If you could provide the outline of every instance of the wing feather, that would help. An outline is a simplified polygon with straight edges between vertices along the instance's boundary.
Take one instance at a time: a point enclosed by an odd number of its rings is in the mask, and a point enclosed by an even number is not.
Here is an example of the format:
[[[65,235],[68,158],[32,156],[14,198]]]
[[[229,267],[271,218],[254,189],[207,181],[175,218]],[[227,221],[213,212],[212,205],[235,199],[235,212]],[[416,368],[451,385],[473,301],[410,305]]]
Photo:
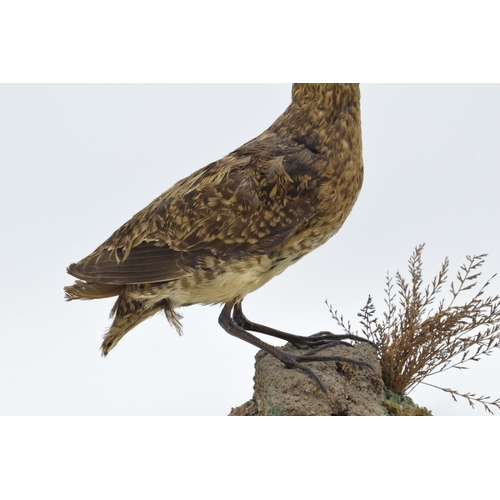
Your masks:
[[[78,278],[97,283],[121,284],[148,283],[177,279],[189,273],[189,269],[199,267],[208,254],[222,260],[240,259],[249,254],[262,254],[270,252],[285,241],[299,227],[317,213],[316,198],[317,156],[300,144],[277,144],[275,138],[251,141],[226,157],[198,171],[176,184],[121,227],[104,243],[85,259],[69,266],[68,272]]]

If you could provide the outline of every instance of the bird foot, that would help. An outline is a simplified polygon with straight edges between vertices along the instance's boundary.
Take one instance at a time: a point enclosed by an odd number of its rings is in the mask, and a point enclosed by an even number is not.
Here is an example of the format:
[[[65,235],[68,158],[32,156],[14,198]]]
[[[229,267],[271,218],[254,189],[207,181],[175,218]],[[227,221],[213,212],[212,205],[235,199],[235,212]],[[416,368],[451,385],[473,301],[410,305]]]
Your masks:
[[[329,332],[320,332],[309,337],[304,337],[283,332],[255,323],[247,319],[242,313],[241,302],[226,304],[223,309],[219,318],[219,323],[228,333],[245,341],[272,355],[283,363],[288,368],[296,368],[308,374],[317,384],[322,391],[327,395],[327,388],[312,368],[303,364],[304,362],[325,361],[331,361],[344,364],[348,363],[361,368],[368,368],[374,371],[370,364],[339,355],[331,356],[317,355],[323,350],[340,344],[351,347],[353,346],[344,340],[354,340],[366,342],[376,347],[373,343],[363,338],[348,334],[342,335],[336,335]],[[251,334],[248,330],[273,336],[287,341],[299,349],[310,348],[307,352],[300,354],[292,354],[270,345]],[[234,305],[233,315],[231,314]]]
[[[377,349],[378,349],[377,345],[373,342],[365,338],[349,334],[336,334],[326,331],[322,331],[308,337],[304,336],[292,336],[289,340],[290,343],[296,347],[300,348],[307,347],[320,347],[324,348],[331,347],[338,345],[342,345],[352,347],[352,344],[345,341],[347,340],[366,343]]]

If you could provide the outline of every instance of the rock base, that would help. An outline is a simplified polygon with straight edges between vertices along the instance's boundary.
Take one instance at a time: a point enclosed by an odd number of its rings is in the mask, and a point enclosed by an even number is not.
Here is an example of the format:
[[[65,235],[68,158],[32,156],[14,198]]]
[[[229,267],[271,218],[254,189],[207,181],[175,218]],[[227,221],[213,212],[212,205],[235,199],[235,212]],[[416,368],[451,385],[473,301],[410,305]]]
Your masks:
[[[384,386],[381,376],[381,369],[375,348],[365,343],[359,343],[351,346],[339,345],[321,351],[321,355],[344,356],[368,363],[373,367],[374,371],[349,364],[332,361],[322,361],[307,363],[316,373],[326,386],[328,394],[324,393],[318,386],[305,372],[295,369],[287,369],[283,363],[263,351],[259,351],[256,356],[253,398],[237,408],[233,408],[229,416],[362,416],[387,414],[387,409],[383,403],[383,390]],[[306,353],[287,343],[281,350],[295,354]]]

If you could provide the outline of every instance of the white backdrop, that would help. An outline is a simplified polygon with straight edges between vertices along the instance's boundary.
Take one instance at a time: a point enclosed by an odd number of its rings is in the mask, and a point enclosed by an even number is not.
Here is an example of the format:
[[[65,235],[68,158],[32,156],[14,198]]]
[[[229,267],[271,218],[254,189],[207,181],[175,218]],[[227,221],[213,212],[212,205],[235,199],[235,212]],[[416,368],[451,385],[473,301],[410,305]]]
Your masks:
[[[251,397],[255,348],[226,334],[216,323],[220,308],[195,306],[183,309],[184,336],[179,338],[162,315],[147,321],[128,334],[105,360],[98,352],[113,300],[64,303],[62,286],[73,283],[64,267],[88,254],[126,220],[179,179],[231,151],[267,128],[289,103],[291,84],[132,85],[0,85],[0,122],[2,181],[0,185],[3,277],[0,292],[2,323],[0,338],[0,415],[224,415]],[[365,171],[365,182],[357,204],[342,230],[328,243],[245,300],[245,313],[253,320],[302,335],[336,327],[324,303],[325,299],[353,322],[369,293],[382,310],[385,272],[406,271],[406,262],[416,244],[425,243],[424,278],[433,278],[446,254],[451,259],[451,279],[468,254],[489,253],[484,278],[500,270],[499,219],[500,85],[422,85],[362,84],[362,116]],[[499,397],[499,351],[462,372],[455,370],[428,380],[440,386]],[[465,400],[455,403],[448,394],[422,386],[410,394],[417,403],[429,407],[435,415],[485,415],[480,405],[473,411]],[[500,279],[490,285],[492,294],[500,293]]]

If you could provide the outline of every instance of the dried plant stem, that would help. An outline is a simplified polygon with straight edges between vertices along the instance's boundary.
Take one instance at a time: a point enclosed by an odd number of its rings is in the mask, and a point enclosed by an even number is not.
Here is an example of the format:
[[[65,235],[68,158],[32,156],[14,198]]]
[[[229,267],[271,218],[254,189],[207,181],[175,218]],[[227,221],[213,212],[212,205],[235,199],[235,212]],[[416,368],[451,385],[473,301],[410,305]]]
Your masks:
[[[494,349],[500,347],[500,296],[485,297],[485,291],[494,276],[488,280],[473,296],[458,306],[458,298],[477,287],[486,254],[467,256],[466,263],[462,265],[450,287],[451,298],[447,304],[443,298],[434,309],[431,308],[447,280],[450,260],[445,259],[440,270],[429,285],[424,287],[422,276],[422,253],[425,245],[418,245],[408,261],[409,282],[398,271],[393,278],[387,275],[384,300],[386,307],[381,320],[375,318],[376,311],[371,296],[358,314],[362,334],[378,345],[383,378],[387,388],[399,394],[407,394],[428,377],[451,369],[466,369],[465,364],[471,361],[479,361],[482,356],[490,355]],[[466,398],[473,408],[476,401],[480,403],[491,413],[490,405],[500,409],[500,399],[491,401],[489,397],[468,393],[463,394],[451,389],[443,388],[426,383],[453,395]],[[343,317],[329,306],[333,318],[346,333],[354,334],[349,323],[345,325]]]

